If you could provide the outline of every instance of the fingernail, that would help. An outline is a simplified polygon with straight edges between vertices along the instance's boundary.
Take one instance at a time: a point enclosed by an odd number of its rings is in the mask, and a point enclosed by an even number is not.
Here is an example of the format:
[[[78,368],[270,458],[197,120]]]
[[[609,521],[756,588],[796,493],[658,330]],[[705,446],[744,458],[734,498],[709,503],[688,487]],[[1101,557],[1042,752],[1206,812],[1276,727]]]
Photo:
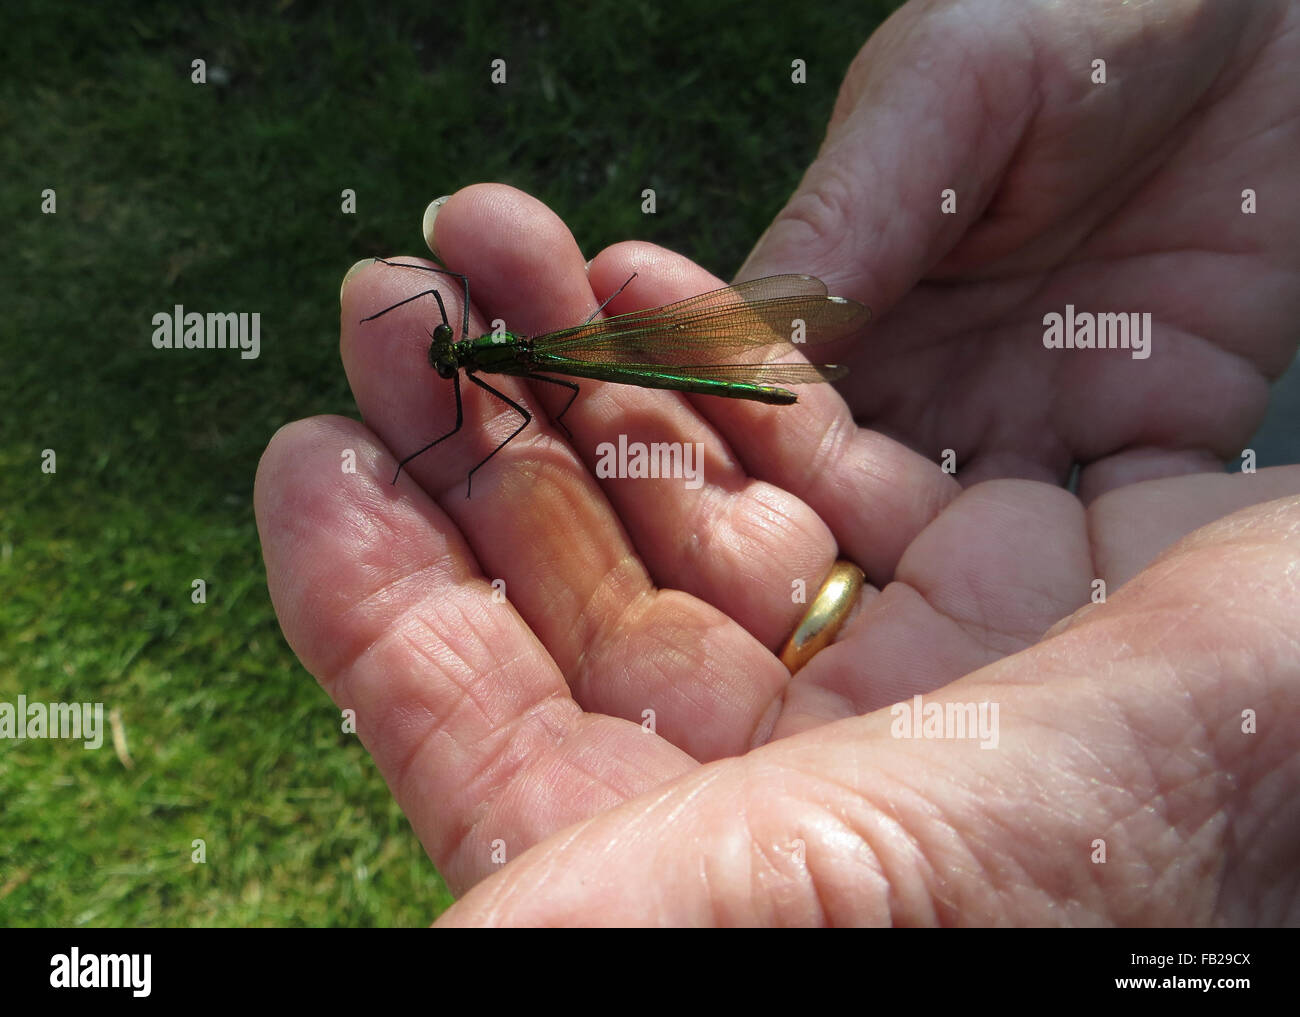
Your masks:
[[[342,304],[343,292],[348,282],[358,271],[366,266],[374,263],[375,258],[367,258],[359,261],[352,265],[345,274],[341,282],[339,296],[341,306]]]
[[[429,249],[436,259],[442,260],[435,242],[434,225],[440,209],[449,199],[451,195],[444,195],[431,202],[427,207],[424,213],[422,227],[423,234]]]

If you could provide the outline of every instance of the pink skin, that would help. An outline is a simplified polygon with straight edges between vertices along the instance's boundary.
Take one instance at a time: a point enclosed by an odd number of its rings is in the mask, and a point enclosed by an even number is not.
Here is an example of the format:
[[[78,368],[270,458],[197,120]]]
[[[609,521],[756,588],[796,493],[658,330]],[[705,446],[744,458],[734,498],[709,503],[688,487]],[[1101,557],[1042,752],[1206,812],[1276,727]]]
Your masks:
[[[341,355],[366,425],[337,417],[299,421],[276,433],[258,470],[256,502],[271,592],[290,645],[340,707],[356,710],[360,735],[459,901],[442,924],[671,923],[1273,924],[1298,920],[1294,862],[1300,842],[1300,467],[1235,476],[1204,472],[1238,450],[1265,409],[1266,385],[1293,353],[1298,295],[1295,99],[1284,83],[1300,55],[1296,6],[1157,4],[1141,11],[967,0],[907,6],[874,36],[848,76],[827,145],[743,272],[810,271],[877,310],[847,384],[849,406],[829,385],[801,388],[799,405],[781,408],[587,382],[567,418],[577,451],[549,421],[567,393],[494,376],[487,380],[537,412],[537,420],[464,489],[465,472],[518,422],[513,411],[467,384],[465,429],[389,484],[395,459],[452,426],[451,389],[425,363],[432,299],[361,326],[358,319],[424,287],[423,274],[371,266],[351,278],[343,294]],[[636,269],[610,313],[664,303],[720,284],[700,267],[645,243],[616,244],[589,267],[558,217],[517,190],[484,184],[456,193],[436,220],[438,250],[472,281],[471,329],[536,332],[580,321]],[[838,555],[860,562],[874,584],[837,643],[791,680],[773,654],[803,611],[789,596],[795,578],[814,588]],[[1152,309],[1157,343],[1150,360],[1033,352],[1044,310]],[[594,478],[594,447],[618,435],[706,443],[705,486]],[[930,701],[999,703],[1000,744],[891,738],[889,704],[920,692]],[[1097,94],[1085,78],[1094,52],[1107,57],[1113,83]],[[1081,501],[1058,485],[1074,460],[1084,464]],[[947,446],[959,452],[960,484],[933,463]],[[940,190],[958,191],[959,216],[935,216]],[[1257,189],[1261,214],[1240,215],[1241,188]],[[1094,578],[1107,581],[1108,602],[1087,606]],[[356,450],[357,473],[339,470],[343,449]],[[1255,711],[1259,733],[1243,734],[1242,711]],[[508,602],[493,602],[491,580],[504,580]]]

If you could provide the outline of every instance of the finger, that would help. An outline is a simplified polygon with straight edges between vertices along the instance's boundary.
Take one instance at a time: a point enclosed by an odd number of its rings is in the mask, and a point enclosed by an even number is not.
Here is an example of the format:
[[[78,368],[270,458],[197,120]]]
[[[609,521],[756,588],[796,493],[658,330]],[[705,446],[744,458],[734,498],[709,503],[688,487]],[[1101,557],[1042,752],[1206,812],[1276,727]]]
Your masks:
[[[1132,485],[1100,498],[1085,512],[1075,498],[1057,487],[1020,481],[987,482],[967,490],[910,548],[898,570],[898,579],[877,596],[867,596],[862,611],[846,625],[836,644],[821,652],[791,683],[774,739],[932,691],[984,665],[1021,650],[1068,623],[1071,612],[1105,600],[1175,542],[1200,527],[1246,507],[1300,492],[1300,467],[1278,467],[1251,474],[1200,474]]]
[[[500,581],[507,596],[559,665],[583,708],[643,722],[653,716],[655,731],[702,759],[745,750],[773,712],[788,674],[762,645],[715,610],[678,592],[659,593],[590,474],[540,415],[475,477],[474,498],[467,500],[459,483],[467,470],[518,425],[519,416],[506,408],[507,421],[494,420],[495,410],[463,383],[465,430],[409,464],[409,469],[453,517],[488,578]],[[364,325],[360,319],[426,288],[425,273],[379,265],[354,274],[344,291],[342,350],[350,381],[365,418],[392,443],[410,449],[450,430],[455,412],[444,404],[441,423],[417,427],[417,420],[434,421],[439,388],[445,404],[448,384],[428,366],[428,314],[441,321],[435,300],[421,313],[416,301]],[[547,308],[561,294],[559,315],[590,314],[595,305],[573,239],[549,211],[531,200],[524,206],[512,189],[484,186],[457,193],[441,208],[436,223],[440,250],[453,266],[476,264],[475,280],[484,279],[484,322],[503,317],[513,331],[534,331],[528,302],[502,293],[500,275],[514,280],[547,259],[527,245],[537,241],[563,271],[553,284],[545,275],[529,277]],[[526,390],[494,375],[491,382],[522,405],[538,405]],[[460,318],[459,284],[441,291],[450,320]],[[532,259],[515,264],[521,244]],[[502,236],[516,240],[499,247],[491,240]],[[486,331],[484,323],[471,318],[471,328]],[[584,311],[573,302],[585,290]],[[429,436],[412,442],[407,432]]]
[[[753,548],[749,557],[763,564],[770,589],[786,592],[780,616],[754,632],[769,645],[777,645],[797,622],[801,609],[787,596],[796,578],[816,589],[839,554],[849,557],[877,581],[888,581],[904,549],[959,491],[959,486],[932,463],[893,440],[856,426],[835,389],[828,385],[802,385],[795,405],[774,407],[745,400],[690,396],[689,406],[722,439],[737,468],[720,478],[717,487],[731,491],[744,475],[764,481],[766,486],[745,488],[748,499],[732,503],[742,546]],[[652,245],[627,243],[610,248],[593,261],[590,275],[599,290],[637,271],[667,303],[720,285],[682,257]],[[610,487],[610,495],[626,518],[634,520],[634,533],[653,537],[656,521],[693,516],[691,503],[681,493],[676,503],[646,502],[636,492]],[[746,572],[725,561],[700,594],[730,613],[731,603],[718,600],[730,577]],[[625,294],[609,308],[614,313],[636,308],[635,295]],[[672,575],[673,585],[690,580],[684,573],[699,566],[693,561]],[[834,545],[819,533],[820,522],[828,526]]]
[[[1188,111],[1214,84],[1240,44],[1259,45],[1261,23],[1272,18],[1247,5],[1220,5],[1206,11],[1182,11],[1155,31],[1152,11],[1108,20],[1103,27],[1109,59],[1132,70],[1100,90],[1089,75],[1058,72],[1070,66],[1081,39],[1098,35],[1095,10],[1049,4],[1022,9],[1018,18],[993,18],[979,28],[979,45],[972,48],[972,25],[960,5],[903,5],[862,47],[845,77],[821,150],[794,195],[759,242],[739,275],[742,279],[791,269],[792,258],[854,298],[874,300],[883,314],[924,275],[978,271],[1002,276],[1057,259],[1084,238],[1132,189],[1134,173],[1184,121]],[[1051,235],[1028,245],[1044,222],[1055,222]],[[1185,74],[1170,76],[1170,67],[1186,68]]]
[[[783,491],[751,480],[720,438],[685,398],[675,392],[576,379],[581,391],[564,415],[579,454],[592,475],[600,470],[599,486],[631,536],[631,543],[657,584],[694,594],[732,618],[769,648],[777,644],[792,625],[789,579],[823,575],[834,560],[835,543],[815,513]],[[500,188],[471,188],[463,204],[459,194],[439,212],[436,223],[438,248],[444,255],[476,264],[475,299],[492,308],[517,299],[521,276],[538,297],[509,318],[511,327],[529,335],[583,322],[595,308],[591,282],[568,231],[548,209],[521,192]],[[649,449],[666,443],[680,452],[674,462],[693,464],[690,473],[666,478],[641,477],[619,467],[617,449],[639,444]],[[614,312],[661,304],[654,267],[648,265],[611,306]],[[534,384],[530,400],[557,415],[569,401],[570,394],[552,385]],[[602,299],[620,289],[639,268],[631,267],[618,278],[596,271],[597,292]],[[691,265],[686,285],[699,292],[722,284]],[[482,236],[511,237],[510,243],[483,246]],[[557,294],[585,294],[585,301],[558,299]],[[526,230],[511,225],[520,219],[528,222]]]
[[[493,843],[500,840],[512,854],[573,821],[588,817],[692,768],[692,760],[666,742],[622,721],[584,715],[569,696],[561,674],[507,600],[497,599],[450,520],[419,490],[394,491],[381,474],[388,454],[362,425],[339,418],[318,418],[286,426],[273,438],[259,465],[255,502],[271,595],[289,644],[341,709],[354,711],[357,733],[372,755],[418,836],[450,885],[463,889],[492,868]],[[339,468],[348,450],[356,456],[356,473]]]
[[[1200,527],[1249,506],[1300,493],[1300,466],[1283,466],[1236,474],[1204,473],[1131,484],[1100,497],[1089,506],[1090,529],[1094,536],[1094,557],[1097,573],[1113,591],[1129,580],[1175,542]]]
[[[935,59],[947,51],[969,53],[969,26],[930,7],[905,7],[883,24],[857,55],[846,76],[821,149],[794,194],[758,242],[737,276],[745,279],[787,271],[806,271],[825,279],[835,292],[866,302],[881,316],[968,231],[988,202],[1033,108],[1024,77],[1034,69],[1023,51],[1024,37],[1011,30],[981,33],[980,56],[998,69],[973,81],[980,68],[969,60]],[[940,199],[949,192],[956,197],[955,214],[941,214]],[[933,125],[936,129],[917,132],[917,123]]]
[[[968,673],[1036,643],[1052,625],[1086,602],[1095,589],[1087,520],[1082,506],[1070,493],[1049,484],[1008,480],[987,482],[967,490],[921,534],[899,564],[895,581],[867,601],[833,645],[820,652],[793,680],[774,737],[782,737],[832,721],[861,714],[942,687]]]

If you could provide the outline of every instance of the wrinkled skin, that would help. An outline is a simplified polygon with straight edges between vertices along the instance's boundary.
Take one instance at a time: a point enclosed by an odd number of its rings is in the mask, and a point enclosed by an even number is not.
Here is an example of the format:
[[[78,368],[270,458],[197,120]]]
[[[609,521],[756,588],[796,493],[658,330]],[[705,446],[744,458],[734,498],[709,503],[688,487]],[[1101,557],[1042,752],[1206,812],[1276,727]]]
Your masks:
[[[1291,82],[1300,44],[1295,4],[1032,5],[967,0],[906,6],[871,38],[848,74],[822,153],[741,274],[808,271],[873,306],[877,319],[854,354],[844,394],[816,385],[783,409],[588,382],[567,417],[573,448],[550,421],[566,393],[491,377],[505,393],[544,413],[465,488],[465,473],[518,423],[514,411],[466,384],[466,428],[389,484],[395,459],[452,426],[451,388],[425,365],[431,298],[361,326],[359,319],[427,286],[423,273],[370,266],[350,276],[342,295],[342,359],[367,425],[335,417],[296,422],[275,435],[259,467],[256,503],[271,590],[288,642],[341,708],[356,709],[359,734],[458,900],[440,924],[1295,924],[1300,759],[1300,467],[1222,474],[1264,414],[1268,384],[1293,356],[1300,299],[1297,97]],[[706,271],[649,244],[617,244],[586,266],[572,236],[549,210],[516,190],[481,184],[455,194],[437,216],[436,247],[447,264],[473,278],[472,330],[501,319],[529,334],[580,321],[636,270],[609,313],[664,303],[719,285]],[[789,596],[796,578],[814,588],[839,555],[862,564],[872,585],[839,639],[792,679],[773,655],[806,608]],[[1080,310],[1151,310],[1153,356],[1044,351],[1042,315],[1072,302]],[[618,435],[706,443],[705,486],[595,478],[595,446]],[[998,704],[998,743],[892,738],[889,704],[920,693],[930,702]],[[937,215],[940,191],[955,189],[959,214]],[[1109,84],[1088,80],[1093,57],[1107,59]],[[948,448],[957,454],[957,479],[934,465]],[[1244,188],[1257,191],[1259,214],[1241,214]],[[339,472],[341,450],[356,450],[357,473]],[[1062,485],[1079,463],[1078,497]],[[1110,595],[1089,604],[1098,577]]]

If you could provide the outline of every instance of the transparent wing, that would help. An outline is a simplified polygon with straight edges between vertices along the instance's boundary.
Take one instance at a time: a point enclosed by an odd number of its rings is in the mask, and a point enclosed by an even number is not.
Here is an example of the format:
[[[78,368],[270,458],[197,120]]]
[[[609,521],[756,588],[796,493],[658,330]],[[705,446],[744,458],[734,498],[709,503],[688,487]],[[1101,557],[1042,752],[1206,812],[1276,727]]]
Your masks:
[[[830,342],[852,334],[866,323],[870,315],[868,307],[846,298],[828,296],[824,282],[809,275],[781,275],[761,278],[701,294],[669,305],[633,312],[533,337],[534,348],[539,352],[591,363],[642,364],[646,366],[692,366],[699,371],[698,361],[716,355],[770,348],[765,356],[775,356],[793,349]],[[806,365],[753,365],[749,368]]]

